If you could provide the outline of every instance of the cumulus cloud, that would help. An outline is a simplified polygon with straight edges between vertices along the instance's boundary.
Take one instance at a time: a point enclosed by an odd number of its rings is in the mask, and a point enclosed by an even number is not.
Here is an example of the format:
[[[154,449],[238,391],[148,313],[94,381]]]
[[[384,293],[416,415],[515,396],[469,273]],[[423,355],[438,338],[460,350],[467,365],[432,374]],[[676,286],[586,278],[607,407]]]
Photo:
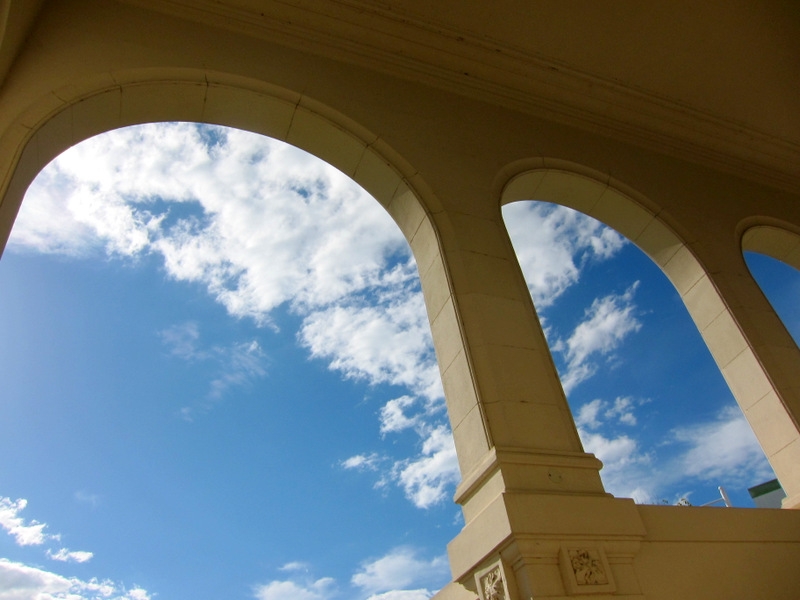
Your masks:
[[[392,477],[404,490],[407,497],[419,508],[428,508],[444,500],[448,495],[448,491],[461,479],[452,434],[446,425],[442,424],[424,432],[424,439],[420,454],[415,457],[396,462],[392,469]]]
[[[564,291],[579,280],[580,271],[588,262],[606,260],[614,256],[625,244],[625,239],[614,231],[595,220],[576,211],[564,207],[538,202],[517,202],[503,206],[503,217],[532,296],[538,309],[544,309],[552,305]]]
[[[448,426],[441,422],[434,424],[420,421],[415,429],[415,435],[419,437],[420,451],[412,456],[398,460],[376,453],[355,455],[341,462],[341,466],[346,469],[376,472],[380,475],[374,487],[383,488],[391,483],[399,486],[410,501],[419,508],[426,509],[441,503],[450,497],[450,491],[461,478],[452,434]]]
[[[336,169],[290,146],[246,132],[179,123],[147,125],[123,129],[87,140],[58,157],[30,187],[8,247],[78,255],[97,252],[129,257],[146,254],[160,255],[168,275],[174,279],[200,283],[234,315],[269,322],[271,310],[286,301],[296,306],[323,306],[371,285],[395,253],[407,253],[400,231],[372,198]]]
[[[382,408],[380,414],[380,430],[382,434],[393,432],[399,432],[419,425],[423,415],[417,414],[409,417],[406,411],[415,405],[416,399],[406,395],[395,399],[389,400]]]
[[[627,434],[616,435],[578,429],[580,436],[586,451],[596,455],[603,463],[601,475],[606,490],[617,497],[631,497],[640,502],[650,502],[656,490],[651,472],[653,457],[642,449],[638,440]]]
[[[400,230],[377,203],[340,171],[293,147],[247,132],[183,123],[146,125],[118,130],[83,142],[59,156],[30,187],[9,243],[9,248],[83,256],[99,253],[133,260],[142,255],[160,256],[167,277],[200,284],[235,317],[250,317],[263,326],[272,324],[272,310],[286,304],[303,318],[299,339],[314,355],[349,378],[407,386],[411,392],[432,399],[443,395],[414,263]],[[187,323],[161,333],[175,356],[201,361],[196,325]],[[241,379],[241,373],[214,381],[217,394]]]
[[[633,300],[638,281],[621,294],[611,294],[594,300],[591,305],[585,312],[583,320],[566,340],[558,340],[553,346],[554,351],[563,355],[566,361],[566,366],[561,376],[562,384],[567,395],[579,384],[593,375],[597,369],[597,357],[607,357],[613,353],[627,336],[641,328],[641,324],[636,317],[636,307]]]
[[[587,428],[594,429],[600,426],[599,416],[604,404],[603,400],[599,399],[595,399],[590,402],[586,403],[579,408],[578,413],[575,417],[575,423],[580,428]]]
[[[167,277],[200,284],[235,317],[250,317],[261,325],[273,326],[272,310],[285,304],[302,319],[297,340],[316,358],[347,378],[404,388],[406,400],[389,401],[380,412],[383,435],[413,429],[420,438],[420,454],[398,459],[359,455],[342,462],[345,468],[375,469],[386,466],[380,481],[394,480],[417,506],[429,507],[447,496],[447,489],[458,477],[451,437],[442,424],[443,394],[415,264],[400,231],[382,208],[351,180],[333,168],[290,146],[245,132],[185,124],[156,124],[119,130],[84,142],[57,158],[30,188],[8,247],[83,256],[97,253],[130,260],[147,254],[161,257]],[[206,401],[180,409],[181,416],[190,421],[233,388],[265,375],[266,356],[256,340],[225,348],[205,348],[198,323],[186,322],[161,331],[161,338],[171,356],[192,362],[216,362]]]
[[[449,578],[448,562],[445,556],[439,556],[429,560],[419,558],[413,548],[401,547],[393,550],[379,558],[362,564],[360,570],[352,576],[351,582],[366,593],[371,594],[370,598],[397,599],[409,600],[413,598],[421,597],[427,600],[432,594],[425,589],[419,588],[420,585],[440,585]]]
[[[373,384],[387,384],[403,386],[415,393],[431,398],[442,398],[441,381],[433,353],[429,327],[420,294],[415,291],[412,295],[387,303],[377,303],[371,306],[358,304],[350,305],[338,305],[310,313],[303,323],[299,336],[302,344],[309,348],[312,356],[327,360],[331,369],[341,372],[345,377],[367,381]]]
[[[322,578],[305,584],[295,582],[290,580],[278,581],[273,581],[267,584],[256,586],[254,593],[254,597],[258,600],[325,600],[331,596],[335,587],[335,581],[331,578]]]
[[[58,539],[58,536],[45,533],[46,524],[35,520],[27,521],[19,514],[27,507],[27,499],[18,499],[14,501],[6,497],[0,497],[0,525],[10,535],[14,537],[16,543],[21,546],[43,545],[49,539]]]
[[[621,423],[631,426],[637,425],[637,419],[633,411],[634,401],[631,397],[617,397],[611,407],[605,413],[607,417],[615,418]]]
[[[131,600],[151,600],[151,595],[144,589],[137,587],[129,590],[124,587],[109,580],[92,579],[85,581],[73,577],[69,578],[38,568],[0,558],[0,600]]]

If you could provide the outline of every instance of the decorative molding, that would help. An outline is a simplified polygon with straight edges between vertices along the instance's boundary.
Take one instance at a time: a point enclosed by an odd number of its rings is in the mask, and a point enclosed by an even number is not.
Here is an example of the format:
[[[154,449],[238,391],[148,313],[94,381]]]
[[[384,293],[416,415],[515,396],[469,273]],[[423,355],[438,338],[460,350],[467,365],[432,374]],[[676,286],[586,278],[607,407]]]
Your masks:
[[[543,467],[548,468],[548,477],[553,481],[550,472],[557,478],[563,479],[563,470],[582,469],[599,471],[603,464],[593,454],[573,452],[533,452],[529,449],[507,448],[493,446],[486,454],[481,461],[468,473],[464,475],[461,482],[457,487],[454,497],[455,502],[463,505],[503,464],[522,465],[528,467]]]
[[[479,600],[515,600],[516,596],[512,591],[514,587],[510,580],[513,582],[513,576],[507,572],[506,568],[501,559],[496,562],[496,563],[475,573],[475,581],[479,596]]]
[[[589,73],[552,58],[534,54],[509,42],[478,37],[475,33],[455,29],[446,22],[432,22],[379,2],[359,0],[332,0],[326,3],[288,0],[259,3],[207,0],[122,0],[130,4],[236,32],[333,59],[340,60],[518,110],[605,135],[678,158],[686,159],[756,181],[797,192],[800,188],[800,142],[748,126],[664,96]]]
[[[604,593],[612,593],[617,590],[613,578],[606,556],[602,548],[598,547],[567,547],[561,546],[559,556],[559,564],[567,593],[571,595],[580,595]]]
[[[484,600],[507,600],[505,589],[505,584],[499,566],[494,568],[480,579],[480,584],[481,594]]]

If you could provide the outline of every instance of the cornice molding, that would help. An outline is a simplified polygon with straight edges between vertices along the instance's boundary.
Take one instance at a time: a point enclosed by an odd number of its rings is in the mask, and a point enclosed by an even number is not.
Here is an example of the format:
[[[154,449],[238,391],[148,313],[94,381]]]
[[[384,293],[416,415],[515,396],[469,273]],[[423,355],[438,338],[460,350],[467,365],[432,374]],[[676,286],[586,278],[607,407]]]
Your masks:
[[[448,28],[445,24],[423,21],[391,9],[389,5],[361,0],[329,0],[325,2],[302,0],[275,0],[260,3],[259,11],[214,0],[121,0],[132,5],[209,25],[399,77],[585,130],[782,189],[800,193],[800,143],[748,127],[656,94],[586,73],[543,56],[535,55],[503,42]]]

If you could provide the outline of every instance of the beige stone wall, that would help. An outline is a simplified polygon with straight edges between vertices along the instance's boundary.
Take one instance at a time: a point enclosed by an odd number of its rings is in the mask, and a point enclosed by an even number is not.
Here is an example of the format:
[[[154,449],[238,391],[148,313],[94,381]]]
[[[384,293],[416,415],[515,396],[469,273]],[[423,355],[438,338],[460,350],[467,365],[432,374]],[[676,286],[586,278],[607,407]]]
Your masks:
[[[790,177],[773,179],[762,166],[746,171],[747,178],[713,168],[697,148],[692,162],[677,157],[664,140],[604,127],[551,111],[538,112],[484,86],[480,94],[456,93],[434,72],[403,70],[377,50],[368,56],[351,57],[346,35],[335,59],[303,49],[288,21],[268,35],[233,14],[222,13],[215,26],[172,3],[172,15],[109,0],[56,0],[44,4],[25,44],[14,42],[0,96],[0,240],[6,240],[26,188],[49,159],[86,137],[121,126],[151,121],[190,120],[240,127],[292,143],[330,162],[364,186],[391,214],[410,243],[418,265],[463,478],[455,499],[463,506],[466,527],[448,548],[455,582],[437,597],[456,600],[486,596],[491,586],[513,600],[578,596],[645,598],[796,598],[800,552],[800,513],[634,506],[631,500],[610,498],[599,479],[600,462],[583,450],[529,294],[502,221],[500,204],[523,199],[547,200],[576,208],[614,227],[647,252],[673,282],[763,446],[788,496],[785,507],[800,507],[800,353],[750,275],[741,248],[766,249],[795,265],[795,241],[764,227],[800,232],[800,196],[791,192]],[[321,31],[333,23],[312,15],[307,27]],[[667,120],[657,122],[660,132],[672,130]]]

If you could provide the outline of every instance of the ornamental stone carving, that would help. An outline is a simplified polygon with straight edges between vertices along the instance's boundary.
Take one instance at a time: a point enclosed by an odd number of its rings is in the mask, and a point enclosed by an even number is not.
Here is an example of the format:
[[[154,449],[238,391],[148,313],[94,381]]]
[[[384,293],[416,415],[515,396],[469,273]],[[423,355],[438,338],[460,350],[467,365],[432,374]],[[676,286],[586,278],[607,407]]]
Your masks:
[[[598,551],[594,549],[570,549],[568,553],[570,561],[575,577],[577,585],[603,585],[608,584],[608,578],[601,558]]]
[[[513,579],[513,573],[507,571],[506,567],[502,561],[498,561],[474,574],[479,600],[516,600],[516,595],[511,591],[514,586]]]
[[[483,594],[483,600],[507,600],[506,598],[502,574],[499,566],[497,566],[484,575],[480,581]]]
[[[616,589],[607,559],[602,548],[582,547],[561,547],[559,562],[566,590],[569,595],[579,595],[605,593],[613,593]]]

